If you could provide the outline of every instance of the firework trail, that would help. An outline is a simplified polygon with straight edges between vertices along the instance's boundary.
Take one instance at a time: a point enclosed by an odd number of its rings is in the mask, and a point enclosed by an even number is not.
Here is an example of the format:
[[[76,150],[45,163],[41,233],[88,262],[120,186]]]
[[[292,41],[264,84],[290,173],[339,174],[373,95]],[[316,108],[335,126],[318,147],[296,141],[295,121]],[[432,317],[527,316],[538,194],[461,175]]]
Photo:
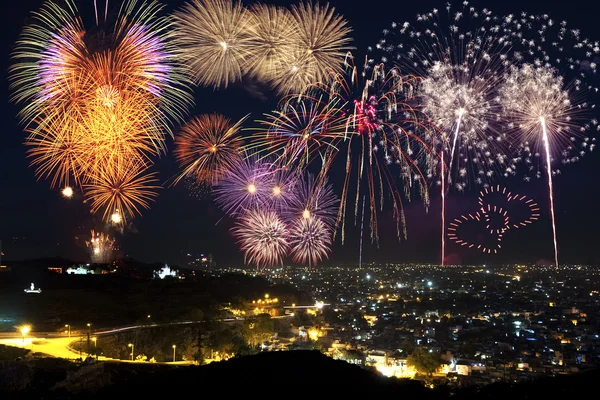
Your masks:
[[[232,231],[237,238],[241,249],[244,253],[244,258],[246,263],[253,264],[260,268],[281,264],[288,252],[290,246],[288,229],[284,223],[274,211],[253,209],[241,216]],[[315,255],[311,250],[310,255]]]
[[[359,259],[359,269],[362,268],[362,260],[363,240],[364,220],[365,196],[363,195],[362,209],[361,218],[360,238]]]

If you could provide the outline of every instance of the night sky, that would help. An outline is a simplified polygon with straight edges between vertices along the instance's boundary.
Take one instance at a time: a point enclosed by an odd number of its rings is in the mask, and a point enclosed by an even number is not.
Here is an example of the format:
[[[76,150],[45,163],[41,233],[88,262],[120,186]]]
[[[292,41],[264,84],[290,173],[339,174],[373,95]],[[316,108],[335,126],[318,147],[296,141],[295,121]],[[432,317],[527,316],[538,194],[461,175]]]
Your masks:
[[[10,9],[2,10],[2,97],[0,140],[0,238],[6,258],[10,260],[60,256],[83,261],[88,258],[82,243],[91,229],[106,230],[100,220],[90,214],[87,205],[82,203],[81,194],[70,200],[63,199],[59,192],[50,190],[48,182],[42,180],[37,182],[25,156],[24,134],[16,116],[19,109],[9,102],[7,75],[11,52],[22,26],[27,23],[31,11],[39,9],[42,0],[9,1]],[[134,221],[135,227],[115,235],[124,255],[146,262],[160,261],[183,266],[187,254],[212,253],[219,266],[241,265],[242,258],[229,231],[233,223],[208,199],[199,200],[190,196],[183,185],[169,188],[167,183],[152,208]],[[561,263],[599,263],[600,216],[597,206],[600,196],[600,153],[591,153],[578,163],[562,168],[562,174],[554,179],[560,257]],[[429,214],[420,201],[406,202],[408,240],[398,244],[389,214],[381,213],[379,247],[366,240],[364,247],[364,262],[420,262],[433,263],[439,260],[440,225],[439,218],[439,190],[433,189]],[[500,254],[486,255],[449,244],[447,250],[451,260],[464,263],[536,262],[553,258],[552,236],[545,178],[526,183],[517,178],[498,182],[512,190],[533,197],[541,205],[542,219],[527,228],[506,232]],[[333,0],[329,3],[348,20],[353,29],[354,55],[361,60],[366,53],[366,47],[377,43],[383,30],[393,22],[413,21],[416,14],[444,7],[445,0],[400,1],[384,0],[363,1]],[[277,99],[273,94],[252,82],[244,82],[224,90],[195,89],[196,106],[191,115],[217,111],[235,120],[251,112],[249,122],[274,109]],[[476,8],[488,7],[496,14],[528,12],[533,13],[547,13],[556,20],[566,19],[571,27],[579,27],[584,37],[599,40],[597,13],[589,0],[574,0],[566,2],[535,0],[471,1]],[[352,228],[347,231],[345,244],[335,243],[329,263],[357,263],[359,229]],[[477,207],[477,191],[472,190],[465,193],[449,192],[447,218],[452,219],[465,212],[474,212]],[[177,171],[172,155],[168,154],[155,163],[162,182],[167,182]],[[93,0],[78,0],[77,4],[83,13],[93,11]],[[169,10],[178,9],[184,1],[165,1]],[[267,3],[287,5],[295,2],[280,0]],[[333,182],[339,192],[341,182]],[[110,0],[115,6],[120,0]],[[174,148],[169,138],[169,149]]]

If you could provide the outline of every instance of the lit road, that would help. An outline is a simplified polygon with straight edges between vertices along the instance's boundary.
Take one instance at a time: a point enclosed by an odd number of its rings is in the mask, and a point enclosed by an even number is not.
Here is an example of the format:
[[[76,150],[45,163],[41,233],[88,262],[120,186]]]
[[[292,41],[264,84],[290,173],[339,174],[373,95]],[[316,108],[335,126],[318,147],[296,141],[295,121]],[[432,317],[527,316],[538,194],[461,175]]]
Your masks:
[[[46,354],[55,357],[70,359],[79,359],[80,354],[69,349],[68,346],[70,343],[80,339],[75,337],[47,338],[26,337],[24,341],[21,337],[18,338],[4,339],[0,339],[0,344],[11,346],[24,348],[32,351]]]
[[[54,332],[32,332],[30,337],[26,337],[24,340],[18,332],[6,332],[0,334],[0,344],[28,349],[35,353],[42,353],[54,357],[68,359],[77,359],[86,357],[85,353],[81,354],[68,348],[70,343],[81,340],[86,341],[88,335],[77,335],[72,332],[71,337],[67,337],[63,334]],[[198,324],[204,321],[180,321],[178,322],[155,324],[142,324],[99,330],[92,332],[92,336],[98,336],[138,329],[145,328]],[[219,320],[226,323],[240,321],[244,319],[228,318]],[[107,360],[121,362],[132,362],[127,360],[121,360],[108,358],[100,356],[99,360]],[[270,317],[274,319],[288,318],[292,315]],[[174,363],[170,362],[165,364],[190,364],[182,361]]]

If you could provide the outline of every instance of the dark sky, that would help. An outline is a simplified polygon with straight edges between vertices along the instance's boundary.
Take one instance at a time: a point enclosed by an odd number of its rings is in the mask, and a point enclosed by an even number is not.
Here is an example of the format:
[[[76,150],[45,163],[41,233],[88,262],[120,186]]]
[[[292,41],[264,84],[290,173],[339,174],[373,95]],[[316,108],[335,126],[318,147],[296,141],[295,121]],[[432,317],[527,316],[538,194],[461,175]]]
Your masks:
[[[84,260],[88,257],[76,237],[85,238],[90,229],[105,230],[98,218],[92,216],[79,197],[66,201],[44,181],[37,182],[25,156],[23,143],[24,135],[16,117],[18,109],[9,102],[6,73],[10,61],[9,56],[15,41],[30,12],[40,7],[42,0],[4,1],[2,13],[2,97],[0,140],[0,236],[7,259],[20,259],[47,256],[61,256]],[[231,224],[209,200],[201,201],[189,196],[185,188],[181,185],[163,190],[152,208],[134,222],[137,233],[130,230],[116,236],[122,251],[129,256],[145,261],[162,261],[174,264],[185,264],[185,254],[212,253],[220,266],[241,264],[241,256],[229,233]],[[555,191],[560,258],[563,263],[600,263],[598,250],[600,218],[596,205],[600,199],[600,155],[592,153],[577,164],[566,167],[555,181]],[[398,244],[393,227],[388,223],[389,215],[382,214],[379,248],[366,241],[364,247],[364,261],[415,262],[436,262],[439,258],[439,193],[434,192],[429,214],[418,201],[406,204],[408,240]],[[542,219],[528,228],[505,233],[501,254],[490,256],[449,245],[447,252],[455,260],[466,263],[532,262],[553,257],[552,237],[545,180],[541,179],[525,184],[516,179],[501,182],[512,190],[536,198],[542,209]],[[331,0],[331,4],[348,19],[353,29],[355,56],[364,57],[367,46],[376,44],[383,30],[393,21],[413,20],[416,14],[444,7],[444,0],[396,1],[373,0],[367,1]],[[497,14],[518,13],[523,10],[532,13],[547,13],[555,19],[566,19],[570,25],[579,27],[584,35],[593,39],[600,37],[597,27],[597,12],[588,0],[555,1],[531,0],[471,1],[476,8],[488,7]],[[276,103],[275,96],[255,96],[249,83],[218,91],[196,89],[196,113],[219,112],[235,119],[251,112],[251,120],[273,109]],[[359,229],[349,229],[345,246],[335,243],[330,262],[357,262]],[[476,209],[477,197],[475,190],[463,194],[451,192],[447,201],[449,219]],[[172,155],[168,154],[156,162],[163,182],[171,178],[176,170]],[[88,12],[93,8],[93,0],[78,0],[77,5]],[[169,10],[177,9],[183,1],[165,1]],[[288,5],[294,2],[281,0],[268,3]],[[110,4],[117,4],[120,0],[110,0]]]

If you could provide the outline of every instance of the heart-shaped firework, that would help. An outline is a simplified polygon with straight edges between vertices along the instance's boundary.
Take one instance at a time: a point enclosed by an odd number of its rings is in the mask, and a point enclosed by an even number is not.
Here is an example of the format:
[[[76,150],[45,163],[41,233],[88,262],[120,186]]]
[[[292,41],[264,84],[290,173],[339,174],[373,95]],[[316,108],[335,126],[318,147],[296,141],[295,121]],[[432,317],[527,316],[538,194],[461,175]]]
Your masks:
[[[506,226],[506,230],[510,228],[518,229],[519,227],[526,226],[539,219],[539,206],[531,199],[524,195],[513,193],[499,185],[481,190],[478,200],[482,213],[485,214],[491,209],[495,209],[500,208],[506,211],[509,217],[510,223]]]
[[[490,229],[490,224],[486,219],[486,215],[489,216],[496,214],[499,220],[504,220],[505,216],[503,211],[495,211],[492,209],[485,215],[479,211],[473,214],[464,215],[456,219],[449,224],[448,231],[448,235],[449,239],[464,247],[477,249],[487,254],[496,253],[501,249],[501,243],[504,230],[500,230]]]

